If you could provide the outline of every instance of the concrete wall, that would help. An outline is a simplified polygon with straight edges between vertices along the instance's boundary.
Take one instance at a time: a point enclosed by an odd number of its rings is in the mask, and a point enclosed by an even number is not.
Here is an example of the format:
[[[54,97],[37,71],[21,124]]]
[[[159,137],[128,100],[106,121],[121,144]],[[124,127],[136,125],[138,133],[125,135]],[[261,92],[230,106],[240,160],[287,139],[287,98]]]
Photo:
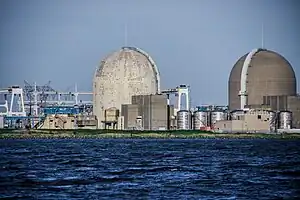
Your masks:
[[[126,129],[131,128],[136,126],[136,118],[141,115],[142,119],[142,126],[144,130],[156,130],[167,129],[167,99],[166,95],[137,95],[132,97],[132,104],[128,105],[122,105],[121,114],[124,118],[124,128]]]
[[[245,121],[239,120],[220,120],[222,121],[217,121],[215,124],[215,129],[217,130],[221,130],[227,132],[237,132],[241,131],[241,133],[244,129],[243,130],[244,122]]]
[[[148,105],[144,105],[145,107],[149,106],[151,112],[149,117],[150,123],[148,123],[152,126],[148,127],[148,130],[156,130],[167,129],[167,96],[165,95],[152,95],[151,94],[149,103]]]
[[[139,105],[141,106],[141,110],[140,114],[143,118],[143,128],[146,130],[153,130],[166,129],[167,127],[167,99],[165,95],[148,95],[143,97],[143,102],[136,102],[139,103],[143,103]]]
[[[166,103],[162,102],[153,102],[151,112],[152,110],[151,119],[151,130],[154,130],[167,129],[167,107]]]
[[[119,116],[118,121],[118,130],[124,130],[125,128],[125,123],[124,125],[125,120],[124,122],[124,116]]]
[[[244,126],[244,130],[247,131],[259,131],[257,132],[263,131],[261,132],[269,131],[270,129],[270,127],[269,114],[265,113],[258,113],[256,114],[247,114],[245,115]]]
[[[262,111],[260,112],[254,112],[246,113],[242,119],[238,120],[229,120],[231,121],[225,120],[216,122],[215,127],[217,130],[221,130],[227,132],[269,132],[270,130],[270,116],[268,112]]]
[[[128,104],[126,105],[122,105],[121,110],[121,116],[125,117],[124,118],[124,129],[134,129],[132,128],[136,127],[136,119],[139,115],[139,106],[137,105]]]

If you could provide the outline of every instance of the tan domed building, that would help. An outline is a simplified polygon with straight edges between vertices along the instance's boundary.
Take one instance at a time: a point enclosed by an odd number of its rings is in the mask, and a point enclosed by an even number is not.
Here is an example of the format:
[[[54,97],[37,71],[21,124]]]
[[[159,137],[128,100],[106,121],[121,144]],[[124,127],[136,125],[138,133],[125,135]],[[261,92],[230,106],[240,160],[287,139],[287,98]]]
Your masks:
[[[275,52],[269,50],[261,49],[257,49],[252,52],[248,53],[240,58],[236,63],[232,69],[230,74],[229,81],[229,106],[230,110],[241,109],[241,96],[242,96],[241,92],[242,69],[247,67],[246,74],[246,94],[245,94],[247,101],[245,106],[259,106],[268,103],[267,101],[272,101],[272,99],[268,100],[267,96],[289,96],[296,95],[296,79],[294,71],[292,67],[288,61],[282,56]],[[284,102],[278,102],[278,108],[283,107]],[[246,61],[247,56],[252,53],[248,58]]]
[[[295,127],[300,127],[300,99],[297,93],[295,73],[290,63],[282,56],[276,52],[265,49],[255,49],[243,56],[236,62],[231,71],[228,84],[228,97],[229,111],[237,110],[247,108],[258,108],[267,107],[275,111],[292,111],[295,122]]]
[[[160,77],[159,72],[153,60],[147,53],[140,49],[132,47],[124,47],[119,50],[107,56],[99,65],[96,70],[93,83],[93,94],[94,92],[93,100],[94,105],[93,110],[98,120],[98,128],[103,128],[103,123],[106,119],[105,111],[113,108],[119,112],[122,104],[130,104],[132,95],[145,95],[156,94],[160,92]]]

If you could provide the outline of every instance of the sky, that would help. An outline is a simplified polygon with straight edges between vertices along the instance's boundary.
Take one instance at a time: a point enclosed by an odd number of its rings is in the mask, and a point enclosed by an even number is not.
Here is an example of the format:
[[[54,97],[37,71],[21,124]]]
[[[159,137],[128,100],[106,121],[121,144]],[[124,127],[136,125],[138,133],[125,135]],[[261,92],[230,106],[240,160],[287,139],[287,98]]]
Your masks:
[[[18,1],[14,0],[0,0],[0,88],[12,85],[23,85],[24,79],[31,83],[37,82],[40,86],[50,81],[53,88],[63,91],[73,88],[76,82],[80,91],[92,91],[92,80],[96,67],[104,57],[124,46],[132,46],[141,48],[153,58],[157,65],[161,75],[161,89],[173,88],[181,84],[190,85],[192,105],[209,104],[216,104],[227,105],[227,89],[229,74],[233,65],[243,55],[255,48],[262,47],[278,52],[286,58],[292,65],[298,79],[300,79],[300,2],[296,0],[177,0],[148,0],[53,0],[49,1],[35,0]],[[262,35],[265,40],[262,46]],[[296,87],[300,88],[299,80]],[[264,30],[262,34],[262,23]]]

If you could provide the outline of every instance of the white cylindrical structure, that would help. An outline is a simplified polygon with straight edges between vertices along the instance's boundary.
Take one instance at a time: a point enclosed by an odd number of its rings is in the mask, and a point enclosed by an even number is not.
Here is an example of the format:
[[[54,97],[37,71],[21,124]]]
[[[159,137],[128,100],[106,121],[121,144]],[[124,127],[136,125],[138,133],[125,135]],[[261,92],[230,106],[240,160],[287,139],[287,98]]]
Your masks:
[[[227,117],[226,118],[226,113],[222,111],[212,111],[210,114],[210,120],[211,118],[210,123],[211,121],[210,125],[213,127],[217,121],[225,120]]]
[[[209,112],[203,111],[195,111],[193,115],[193,129],[195,130],[199,130],[204,129],[209,126],[208,125]]]
[[[190,130],[191,128],[191,119],[192,121],[191,116],[192,116],[190,111],[184,110],[182,110],[177,112],[177,129],[180,130]]]
[[[281,111],[279,114],[279,128],[282,129],[291,129],[292,127],[292,112],[286,111]]]
[[[277,116],[276,112],[272,111],[269,111],[269,118],[270,130],[271,132],[275,132],[276,128],[276,124]]]

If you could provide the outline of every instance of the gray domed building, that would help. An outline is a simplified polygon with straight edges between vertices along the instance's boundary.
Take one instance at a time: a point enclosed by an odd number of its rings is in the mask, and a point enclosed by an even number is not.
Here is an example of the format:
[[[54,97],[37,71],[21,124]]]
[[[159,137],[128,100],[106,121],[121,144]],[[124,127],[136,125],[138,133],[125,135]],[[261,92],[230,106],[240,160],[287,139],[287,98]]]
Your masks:
[[[259,106],[272,103],[274,104],[273,109],[283,109],[286,102],[279,96],[291,96],[296,95],[296,79],[294,71],[289,62],[282,56],[275,52],[264,49],[256,49],[240,58],[233,67],[230,74],[229,81],[228,101],[230,110],[241,109],[241,98],[246,97],[246,102],[243,102],[244,106]],[[278,98],[279,102],[275,102]],[[279,104],[275,108],[275,104]],[[245,83],[242,89],[243,83]],[[242,72],[244,67],[244,72]]]
[[[300,127],[300,99],[297,93],[295,73],[290,63],[282,56],[276,52],[265,49],[255,49],[243,56],[236,62],[231,71],[228,84],[228,97],[229,111],[237,110],[247,108],[258,108],[267,107],[275,111],[292,111],[295,120],[294,127]]]
[[[147,53],[140,49],[132,47],[124,47],[119,50],[109,55],[103,60],[97,68],[94,76],[93,89],[94,96],[93,97],[94,105],[93,109],[98,121],[98,128],[104,128],[103,122],[108,121],[106,112],[114,110],[116,112],[120,112],[122,104],[130,104],[132,95],[145,95],[156,94],[160,92],[160,77],[159,72],[153,60]]]

